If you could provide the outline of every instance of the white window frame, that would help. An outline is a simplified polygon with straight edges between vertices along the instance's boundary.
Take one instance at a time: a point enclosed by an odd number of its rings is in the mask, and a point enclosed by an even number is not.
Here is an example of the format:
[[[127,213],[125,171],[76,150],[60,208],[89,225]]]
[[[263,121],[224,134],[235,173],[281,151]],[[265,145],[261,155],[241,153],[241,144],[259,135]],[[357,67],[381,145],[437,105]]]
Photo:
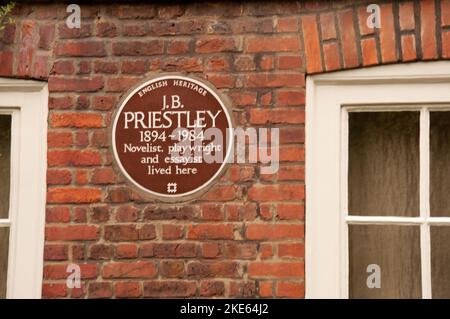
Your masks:
[[[11,137],[11,175],[9,219],[0,219],[0,226],[10,226],[9,254],[7,284],[7,298],[40,298],[42,289],[43,260],[45,225],[46,182],[47,148],[48,89],[47,84],[43,82],[0,78],[0,114],[11,114],[12,118]]]
[[[311,76],[307,78],[306,91],[306,221],[305,283],[307,298],[348,298],[349,267],[348,254],[348,224],[410,224],[421,225],[422,298],[431,298],[431,267],[429,226],[435,224],[450,224],[450,217],[430,217],[429,198],[429,110],[450,110],[450,60],[438,62],[424,62],[383,66]],[[348,200],[347,186],[348,166],[348,111],[380,111],[383,110],[420,110],[420,217],[392,217],[348,216],[347,204]]]

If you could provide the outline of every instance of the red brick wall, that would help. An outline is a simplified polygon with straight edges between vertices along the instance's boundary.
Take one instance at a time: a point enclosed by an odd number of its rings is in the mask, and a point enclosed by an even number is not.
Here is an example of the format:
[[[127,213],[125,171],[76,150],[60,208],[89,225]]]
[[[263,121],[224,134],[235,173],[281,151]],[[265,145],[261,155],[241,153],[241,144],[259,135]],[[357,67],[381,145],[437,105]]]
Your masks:
[[[48,183],[46,240],[43,297],[214,297],[304,297],[304,120],[305,74],[403,61],[450,58],[450,0],[382,4],[382,28],[378,31],[365,27],[365,5],[344,1],[299,3],[295,2],[203,3],[180,5],[146,5],[131,7],[124,5],[82,5],[82,30],[70,30],[65,25],[65,5],[46,4],[19,7],[16,11],[16,25],[7,28],[0,43],[0,76],[41,79],[49,81]],[[172,205],[156,202],[133,191],[113,164],[108,133],[112,113],[120,96],[133,85],[147,76],[166,71],[188,72],[209,80],[233,101],[233,112],[237,125],[280,128],[280,171],[273,176],[261,175],[257,164],[232,165],[218,183],[204,196],[186,204]],[[66,266],[74,262],[82,266],[82,289],[68,289],[65,284]]]

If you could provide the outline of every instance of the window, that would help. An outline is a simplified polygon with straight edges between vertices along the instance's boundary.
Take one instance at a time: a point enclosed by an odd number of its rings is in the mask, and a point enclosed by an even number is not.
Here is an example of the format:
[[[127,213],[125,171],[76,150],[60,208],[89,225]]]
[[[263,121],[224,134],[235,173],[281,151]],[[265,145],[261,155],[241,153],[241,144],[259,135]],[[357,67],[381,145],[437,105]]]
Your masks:
[[[315,76],[308,79],[307,87],[306,204],[306,297],[330,298],[450,298],[450,200],[448,195],[450,191],[450,72],[446,75],[442,70],[450,70],[450,62],[387,66]],[[373,275],[379,276],[379,286],[370,285]]]
[[[0,298],[40,298],[41,292],[44,234],[46,181],[45,177],[46,167],[46,145],[47,107],[48,94],[46,84],[40,82],[4,79],[0,79]]]

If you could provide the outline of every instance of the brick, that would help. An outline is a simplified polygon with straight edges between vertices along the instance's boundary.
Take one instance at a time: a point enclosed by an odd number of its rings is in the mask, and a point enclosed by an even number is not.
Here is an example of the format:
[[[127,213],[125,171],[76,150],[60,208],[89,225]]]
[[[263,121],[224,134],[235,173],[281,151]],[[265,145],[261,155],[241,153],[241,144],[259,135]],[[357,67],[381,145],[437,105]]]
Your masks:
[[[422,58],[425,60],[435,59],[437,56],[436,33],[435,30],[436,23],[435,10],[435,1],[421,1],[420,4],[421,33],[422,53]]]
[[[259,293],[261,297],[272,297],[273,295],[273,283],[270,281],[259,281]]]
[[[118,77],[108,78],[105,88],[107,92],[124,92],[128,90],[135,85],[140,81],[140,79],[136,77],[126,76],[120,76]]]
[[[117,35],[117,27],[114,23],[110,22],[98,22],[96,25],[96,35],[99,37],[116,37]]]
[[[205,280],[200,283],[200,296],[205,297],[217,297],[224,296],[225,292],[225,285],[223,281],[211,280]]]
[[[252,243],[225,243],[223,249],[223,255],[228,259],[253,259],[256,257],[257,249],[257,245]]]
[[[167,53],[170,54],[184,54],[189,52],[190,50],[190,41],[188,40],[173,40],[168,43],[167,49]]]
[[[277,61],[278,69],[283,70],[288,70],[301,68],[303,65],[301,56],[297,55],[293,55],[291,56],[279,56],[277,57]]]
[[[73,241],[82,240],[80,241],[89,240],[94,240],[98,239],[99,231],[98,226],[86,225],[69,225],[67,226],[47,226],[45,232],[45,236],[46,240],[51,241],[59,240],[68,241]]]
[[[202,257],[205,258],[216,258],[220,256],[221,252],[221,246],[219,243],[209,242],[208,243],[204,243],[202,246]]]
[[[372,28],[368,26],[367,21],[369,17],[372,13],[371,12],[367,12],[367,5],[363,5],[365,6],[360,7],[357,9],[358,21],[359,30],[361,35],[363,36],[367,35],[374,34],[376,28]],[[383,23],[383,20],[381,20],[381,23]]]
[[[108,198],[111,202],[116,203],[121,203],[130,201],[131,196],[131,192],[129,188],[125,187],[118,187],[109,190]]]
[[[50,125],[55,128],[75,127],[78,128],[98,128],[104,126],[103,121],[103,117],[101,114],[85,113],[53,113],[50,117]]]
[[[245,71],[252,71],[256,69],[256,65],[253,57],[251,56],[237,56],[239,57],[235,57],[234,64],[236,70],[244,72]]]
[[[402,55],[403,61],[407,62],[416,60],[417,56],[416,55],[416,51],[415,36],[413,35],[403,35],[401,39],[402,53]]]
[[[215,240],[224,239],[233,239],[234,237],[233,224],[198,224],[196,225],[189,225],[187,231],[187,239],[196,239],[194,240],[205,239]]]
[[[133,222],[137,221],[139,214],[140,210],[130,205],[121,205],[121,206],[117,208],[116,214],[116,218],[117,222]]]
[[[47,156],[48,162],[48,166],[90,166],[97,165],[101,164],[101,156],[98,151],[84,150],[50,150]]]
[[[307,16],[303,16],[301,20],[303,33],[305,50],[306,62],[306,68],[308,73],[321,72],[322,70],[322,66],[320,57],[321,55],[320,51],[319,36],[317,26],[316,15],[309,15]]]
[[[331,71],[340,69],[340,62],[339,58],[340,54],[339,49],[337,43],[327,43],[323,45],[323,49],[325,68],[327,71]]]
[[[278,123],[291,124],[300,124],[305,122],[305,115],[303,110],[296,109],[290,108],[275,108],[271,109],[263,108],[251,108],[250,111],[250,118],[249,120],[251,124],[264,124],[273,123],[280,124]]]
[[[3,76],[8,76],[12,75],[13,71],[13,53],[11,52],[0,52],[0,75]]]
[[[214,187],[209,191],[202,197],[204,200],[211,201],[230,201],[235,199],[236,197],[236,190],[234,186],[235,185],[219,185]]]
[[[16,70],[17,75],[22,76],[29,76],[32,65],[33,57],[35,54],[34,49],[34,43],[36,27],[36,23],[37,22],[33,21],[26,20],[22,22],[21,36],[19,41],[20,41],[18,56],[18,61],[20,61],[17,66],[17,72]]]
[[[58,34],[59,38],[63,39],[82,38],[86,38],[92,36],[92,24],[84,23],[81,24],[81,28],[70,28],[66,25],[65,21],[64,23],[61,23],[58,27]]]
[[[270,70],[274,68],[274,60],[275,62],[274,56],[265,55],[261,57],[261,58],[259,61],[259,69],[264,70]]]
[[[61,97],[49,97],[49,109],[69,109],[74,105],[74,101],[73,97],[69,96],[65,96]]]
[[[356,38],[355,31],[353,25],[353,14],[351,10],[345,10],[347,11],[340,12],[338,16],[339,25],[341,37],[341,41],[343,60],[345,68],[350,68],[355,67],[359,65],[357,52],[356,45]]]
[[[90,215],[90,219],[92,223],[103,223],[108,221],[110,216],[110,207],[107,205],[99,205],[101,206],[96,206],[92,207],[92,211]]]
[[[209,204],[203,204],[201,208],[201,220],[219,221],[224,220],[224,218],[223,205]]]
[[[442,32],[442,56],[447,59],[450,58],[450,32],[448,31],[446,32]]]
[[[282,258],[285,257],[296,258],[300,258],[304,257],[305,251],[304,244],[302,243],[280,243],[278,246],[278,256]]]
[[[100,77],[84,78],[50,77],[49,80],[49,91],[52,92],[94,92],[102,89],[104,84],[103,83],[103,79]]]
[[[157,257],[170,258],[189,258],[196,257],[197,255],[196,245],[191,243],[158,243],[153,246],[153,255]]]
[[[322,40],[325,40],[336,39],[335,17],[333,12],[328,12],[320,15],[320,23],[322,35]]]
[[[72,133],[70,132],[48,132],[47,137],[47,144],[49,148],[61,148],[71,146],[73,142]]]
[[[415,27],[414,5],[414,4],[411,0],[410,2],[400,2],[399,5],[399,19],[400,29],[403,30],[413,30]]]
[[[298,36],[285,36],[281,37],[255,37],[247,39],[247,47],[246,51],[250,53],[265,52],[294,52],[300,50],[300,41]]]
[[[234,88],[235,86],[236,81],[234,77],[234,76],[226,74],[224,75],[207,75],[207,80],[209,80],[215,87],[219,89],[228,88]]]
[[[227,261],[203,262],[197,261],[193,261],[188,264],[187,269],[187,273],[189,277],[215,278],[219,277],[230,278],[236,278],[240,277],[240,264],[237,262]]]
[[[16,33],[16,25],[14,24],[9,24],[7,25],[6,25],[2,32],[2,37],[0,37],[0,42],[2,42],[6,44],[12,44],[14,41]]]
[[[181,239],[184,235],[184,226],[180,225],[176,225],[169,224],[165,225],[162,225],[162,239],[165,240],[172,240]]]
[[[305,290],[304,283],[302,282],[278,281],[280,282],[277,282],[276,292],[276,296],[281,298],[285,297],[290,298],[304,298],[305,294]]]
[[[305,78],[303,74],[294,73],[292,74],[285,74],[263,73],[257,73],[246,76],[245,81],[245,86],[251,88],[262,87],[260,88],[277,87],[304,87],[305,83]]]
[[[101,244],[95,244],[89,247],[89,259],[98,260],[108,260],[112,257],[113,251],[112,253],[113,248],[109,245]]]
[[[151,262],[141,261],[135,262],[116,262],[106,263],[103,268],[103,273],[102,271],[103,278],[154,278],[157,273],[157,268],[155,264]]]
[[[297,17],[280,17],[279,19],[278,17],[276,28],[277,32],[298,32],[299,30],[299,22]]]
[[[91,179],[92,184],[112,184],[115,182],[116,178],[115,171],[111,168],[108,167],[104,168],[100,168],[94,169]]]
[[[138,41],[114,42],[112,46],[112,51],[113,55],[120,56],[150,56],[154,55],[163,54],[164,50],[164,42],[160,40],[150,40],[148,41]]]
[[[139,239],[142,240],[148,240],[155,239],[156,237],[156,230],[155,225],[151,224],[144,224],[146,225],[142,225],[139,229]]]
[[[115,296],[118,298],[137,298],[141,296],[142,294],[141,283],[139,282],[131,282],[127,281],[125,282],[116,282],[114,286]]]
[[[295,239],[299,239],[304,238],[304,226],[295,224],[249,224],[246,230],[246,238],[250,240],[272,240]]]
[[[122,5],[115,7],[113,10],[115,11],[112,13],[120,19],[147,19],[155,17],[156,13],[156,11],[154,6],[144,5]]]
[[[162,261],[160,265],[160,273],[163,277],[170,278],[183,278],[185,275],[185,271],[184,262],[182,261]]]
[[[291,277],[296,278],[304,276],[304,264],[301,262],[251,262],[248,266],[248,273],[250,277],[259,278],[267,277],[282,278],[287,278]]]
[[[283,166],[279,168],[278,175],[278,180],[282,181],[293,180],[304,181],[305,177],[304,166],[297,165],[295,166]],[[302,140],[299,141],[302,142]]]
[[[49,62],[48,64],[49,59],[48,56],[40,55],[36,55],[34,59],[34,62],[31,71],[31,76],[34,78],[39,79],[43,79],[47,80],[48,79],[49,69]]]
[[[106,225],[105,228],[105,235],[104,233],[105,240],[112,241],[134,241],[138,240],[139,236],[139,234],[138,230],[135,225]]]
[[[304,128],[300,127],[290,127],[288,128],[280,128],[280,144],[300,143],[304,143],[305,139],[305,132]]]
[[[48,190],[47,195],[47,203],[90,203],[97,202],[101,200],[101,192],[99,189],[89,188],[80,188],[69,187],[65,188],[52,188]]]
[[[207,38],[203,39],[196,40],[195,47],[196,47],[195,52],[200,53],[207,53],[228,52],[232,52],[237,51],[237,45],[234,39],[230,38]]]
[[[107,55],[104,42],[95,41],[84,41],[82,42],[71,42],[59,43],[56,45],[55,52],[57,56],[78,57],[103,57]]]
[[[252,105],[256,105],[256,98],[257,96],[256,92],[237,92],[235,93],[231,93],[230,96],[233,102],[233,105],[240,107]]]
[[[43,283],[42,288],[42,297],[45,298],[62,298],[67,296],[67,285],[64,283]]]
[[[95,61],[94,64],[94,71],[95,73],[99,73],[114,74],[118,72],[118,67],[116,62],[99,61]]]
[[[65,74],[67,75],[72,74],[75,72],[75,68],[73,63],[72,61],[62,60],[58,60],[60,61],[55,61],[51,70],[51,73],[54,74]]]
[[[165,59],[161,68],[165,71],[180,71],[195,72],[199,72],[203,71],[203,61],[202,59],[197,57],[190,58],[186,58],[184,57],[180,58],[176,57],[178,58],[169,58]]]
[[[144,282],[144,297],[173,298],[185,298],[192,297],[196,295],[196,283],[193,281],[150,281],[148,282]]]
[[[94,96],[92,100],[92,107],[96,110],[106,111],[110,110],[114,107],[117,102],[117,97],[113,96],[103,95],[99,96]]]
[[[52,245],[46,244],[44,250],[44,260],[47,261],[64,261],[68,259],[68,246],[64,244],[56,244]]]
[[[47,184],[50,185],[66,185],[71,183],[72,179],[72,175],[70,171],[66,170],[49,170],[51,169],[47,170]]]
[[[441,3],[441,26],[449,26],[450,24],[450,0],[442,0]]]
[[[361,40],[361,50],[363,62],[364,67],[365,66],[378,64],[378,60],[376,42],[374,38],[367,38]]]
[[[115,257],[119,259],[132,259],[137,258],[138,254],[138,246],[135,244],[120,244],[116,246],[115,255]]]
[[[44,279],[51,280],[58,280],[65,279],[71,274],[67,272],[67,264],[47,264],[44,266],[43,275]],[[98,275],[98,264],[78,264],[80,267],[80,271],[81,279],[95,279]]]
[[[39,29],[39,39],[38,46],[40,49],[49,50],[53,44],[55,32],[55,26],[53,25],[41,25]]]
[[[260,247],[260,255],[261,259],[267,259],[272,258],[274,254],[273,251],[273,246],[270,244],[261,244]]]
[[[281,220],[296,220],[303,219],[304,217],[304,209],[303,205],[297,204],[284,204],[281,203],[277,205],[277,217]]]
[[[89,283],[88,296],[90,298],[111,298],[112,296],[112,284],[109,282],[91,282]]]
[[[295,162],[304,161],[305,157],[304,156],[305,151],[304,148],[300,148],[295,146],[284,146],[280,148],[279,156],[279,160],[282,162]]]
[[[68,207],[64,206],[56,206],[52,207],[47,207],[46,212],[46,222],[49,223],[65,223],[70,221],[70,210]]]
[[[122,33],[124,36],[128,36],[132,37],[137,36],[135,37],[141,36],[145,36],[147,33],[147,26],[148,25],[140,23],[142,24],[123,24],[122,27]]]
[[[143,60],[135,60],[133,61],[123,61],[121,71],[122,69],[122,73],[129,74],[142,74],[148,71],[148,65],[147,61]]]
[[[247,280],[249,281],[231,281],[229,284],[229,296],[232,297],[244,298],[253,297],[256,295],[256,282],[251,280]]]
[[[235,165],[229,168],[229,177],[230,181],[235,182],[241,182],[248,181],[252,180],[255,176],[255,171],[254,167],[247,167],[243,166]]]
[[[397,61],[397,50],[395,38],[396,31],[395,31],[393,14],[392,9],[392,4],[382,4],[381,7],[382,24],[382,28],[380,28],[380,41],[381,55],[381,59],[383,63],[393,62]]]

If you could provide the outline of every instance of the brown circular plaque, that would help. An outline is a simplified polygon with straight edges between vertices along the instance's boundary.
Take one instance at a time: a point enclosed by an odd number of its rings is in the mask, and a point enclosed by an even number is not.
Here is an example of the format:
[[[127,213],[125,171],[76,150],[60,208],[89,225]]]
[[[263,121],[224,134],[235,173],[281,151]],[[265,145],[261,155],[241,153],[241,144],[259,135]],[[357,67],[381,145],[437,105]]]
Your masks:
[[[117,164],[127,178],[140,189],[161,199],[176,200],[190,198],[206,189],[225,167],[232,149],[232,122],[230,114],[223,100],[211,86],[200,80],[180,75],[164,75],[149,80],[139,85],[124,97],[118,109],[113,122],[112,133],[113,151]]]

